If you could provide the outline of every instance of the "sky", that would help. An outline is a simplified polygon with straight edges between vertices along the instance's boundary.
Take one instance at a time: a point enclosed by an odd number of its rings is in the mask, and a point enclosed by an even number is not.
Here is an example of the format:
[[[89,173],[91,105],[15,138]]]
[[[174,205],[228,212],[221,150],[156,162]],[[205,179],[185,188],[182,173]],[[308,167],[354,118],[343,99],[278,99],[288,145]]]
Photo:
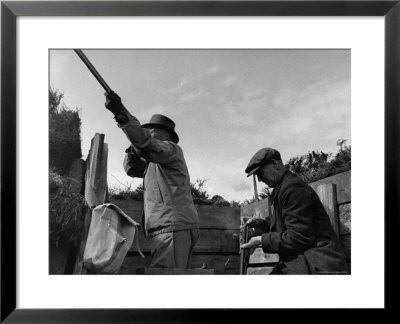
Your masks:
[[[143,123],[147,123],[152,115],[158,113],[168,116],[176,123],[176,128],[192,182],[198,179],[206,180],[205,187],[210,196],[219,195],[229,201],[235,200],[241,202],[254,196],[252,177],[247,178],[244,170],[254,153],[264,147],[272,147],[280,151],[283,162],[313,150],[333,154],[338,151],[337,140],[344,139],[351,145],[351,50],[325,50],[211,49],[192,50],[124,49],[83,49],[83,51],[107,83],[121,98],[126,108]],[[63,103],[71,109],[79,109],[82,122],[81,136],[83,159],[87,157],[91,140],[96,133],[104,134],[108,149],[108,185],[112,188],[136,188],[143,180],[130,178],[125,174],[122,164],[125,149],[129,146],[129,141],[117,126],[112,114],[104,106],[104,90],[72,49],[55,49],[50,51],[49,86],[64,93]],[[259,192],[266,186],[260,182],[257,187]]]

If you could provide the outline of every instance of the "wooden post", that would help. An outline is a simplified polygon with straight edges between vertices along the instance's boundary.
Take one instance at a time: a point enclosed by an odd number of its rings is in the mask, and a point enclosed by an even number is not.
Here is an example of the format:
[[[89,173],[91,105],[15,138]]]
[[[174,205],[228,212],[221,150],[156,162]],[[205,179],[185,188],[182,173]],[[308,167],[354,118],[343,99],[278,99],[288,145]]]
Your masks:
[[[96,133],[91,142],[91,147],[86,161],[85,186],[85,199],[88,205],[92,208],[105,203],[107,196],[107,168],[108,146],[104,141],[104,134],[100,134]],[[85,216],[83,238],[80,244],[78,253],[74,269],[74,274],[87,274],[86,270],[83,266],[83,255],[86,244],[87,236],[91,219],[91,211],[88,211]]]
[[[95,207],[104,203],[106,199],[107,193],[107,165],[108,149],[108,145],[104,143],[104,134],[99,134],[97,132],[91,142],[91,146],[89,154],[87,160],[87,167],[85,177],[85,199],[88,204],[91,208]]]
[[[334,230],[339,239],[339,219],[338,215],[337,194],[336,185],[332,183],[328,183],[326,184],[322,184],[317,187],[316,191],[329,217]]]
[[[256,175],[253,174],[253,179],[254,191],[255,201],[259,201],[259,198],[257,188]]]

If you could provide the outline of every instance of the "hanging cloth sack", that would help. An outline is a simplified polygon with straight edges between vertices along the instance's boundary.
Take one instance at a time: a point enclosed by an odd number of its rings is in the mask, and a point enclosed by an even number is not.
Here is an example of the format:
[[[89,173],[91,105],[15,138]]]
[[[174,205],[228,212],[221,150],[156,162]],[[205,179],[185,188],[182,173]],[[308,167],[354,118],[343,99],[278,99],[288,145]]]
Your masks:
[[[83,258],[84,266],[90,270],[99,273],[117,273],[127,253],[131,247],[136,236],[136,243],[139,254],[144,258],[144,256],[139,247],[138,236],[136,231],[140,225],[123,212],[120,208],[115,205],[107,203],[96,207],[92,211],[92,216]]]

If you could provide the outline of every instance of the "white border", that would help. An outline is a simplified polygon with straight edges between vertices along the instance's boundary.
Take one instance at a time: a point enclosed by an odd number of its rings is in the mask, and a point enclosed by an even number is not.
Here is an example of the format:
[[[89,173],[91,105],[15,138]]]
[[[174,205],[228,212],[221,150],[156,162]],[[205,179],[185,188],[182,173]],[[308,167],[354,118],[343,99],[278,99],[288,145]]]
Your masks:
[[[232,18],[38,18],[18,17],[18,204],[17,230],[18,235],[17,258],[17,308],[188,308],[256,308],[383,307],[384,297],[384,235],[383,190],[373,190],[383,187],[384,157],[384,106],[384,18]],[[350,48],[352,52],[352,240],[352,276],[179,276],[48,276],[48,211],[47,183],[48,175],[47,148],[48,48],[107,48]],[[374,166],[373,178],[370,169],[371,162]]]

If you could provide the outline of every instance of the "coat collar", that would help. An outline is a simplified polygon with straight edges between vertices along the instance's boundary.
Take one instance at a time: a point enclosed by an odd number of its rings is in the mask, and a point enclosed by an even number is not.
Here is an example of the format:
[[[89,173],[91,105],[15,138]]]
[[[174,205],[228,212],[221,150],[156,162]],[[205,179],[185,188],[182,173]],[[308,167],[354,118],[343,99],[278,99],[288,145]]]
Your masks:
[[[290,176],[291,172],[287,169],[283,174],[279,182],[279,183],[274,189],[271,195],[272,202],[274,203],[280,189],[282,185],[282,184],[287,177]]]

